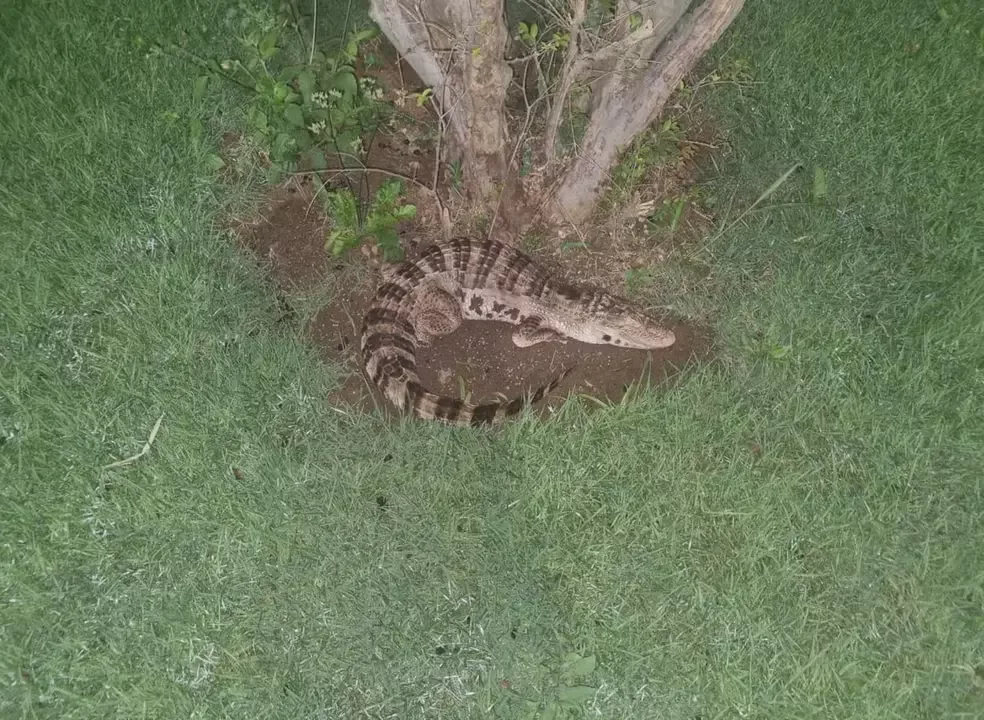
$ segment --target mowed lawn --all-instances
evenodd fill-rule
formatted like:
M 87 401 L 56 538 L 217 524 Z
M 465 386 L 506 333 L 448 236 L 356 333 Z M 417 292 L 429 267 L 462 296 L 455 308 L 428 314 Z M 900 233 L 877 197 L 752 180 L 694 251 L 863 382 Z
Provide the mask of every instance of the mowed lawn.
M 302 344 L 303 328 L 280 325 L 274 292 L 216 222 L 222 208 L 246 203 L 255 186 L 222 187 L 204 157 L 241 117 L 235 96 L 217 88 L 195 101 L 193 68 L 171 57 L 148 57 L 135 38 L 182 37 L 191 51 L 219 53 L 236 42 L 223 25 L 227 2 L 12 1 L 0 10 L 0 681 L 0 718 L 770 718 L 984 718 L 984 259 L 984 11 L 973 1 L 932 2 L 751 0 L 704 69 L 745 61 L 752 83 L 701 89 L 729 141 L 701 190 L 722 220 L 734 220 L 795 162 L 803 167 L 749 213 L 655 274 L 671 288 L 683 277 L 702 277 L 676 305 L 712 309 L 719 356 L 672 388 L 605 411 L 574 402 L 548 424 L 525 419 L 492 434 L 338 413 L 324 402 L 339 375 Z M 151 452 L 126 468 L 103 467 L 140 451 L 162 414 Z M 197 116 L 207 129 L 198 153 L 187 128 Z

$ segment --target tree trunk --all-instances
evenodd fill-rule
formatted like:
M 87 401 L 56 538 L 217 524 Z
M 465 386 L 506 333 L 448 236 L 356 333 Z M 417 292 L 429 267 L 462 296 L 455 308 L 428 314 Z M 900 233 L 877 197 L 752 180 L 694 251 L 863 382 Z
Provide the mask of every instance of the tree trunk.
M 574 162 L 564 174 L 554 195 L 549 211 L 553 220 L 577 223 L 588 217 L 600 197 L 606 179 L 620 152 L 658 117 L 668 99 L 684 77 L 731 23 L 743 5 L 744 0 L 707 0 L 677 23 L 673 32 L 647 63 L 641 64 L 630 56 L 621 56 L 617 63 L 620 72 L 613 73 L 595 95 L 594 110 Z M 687 4 L 662 3 L 672 15 Z M 648 46 L 656 36 L 643 40 Z
M 620 152 L 661 113 L 666 101 L 686 74 L 732 22 L 745 0 L 617 0 L 615 16 L 604 23 L 588 23 L 589 0 L 568 0 L 571 18 L 551 15 L 570 36 L 551 89 L 554 94 L 541 108 L 550 107 L 545 122 L 543 153 L 548 171 L 557 177 L 549 197 L 536 202 L 550 221 L 579 223 L 588 217 L 601 195 L 606 179 Z M 488 200 L 507 175 L 508 130 L 505 100 L 512 73 L 504 55 L 509 40 L 503 0 L 370 0 L 371 16 L 407 62 L 431 89 L 440 114 L 448 154 L 439 160 L 462 159 L 464 186 L 473 199 Z M 577 83 L 591 87 L 590 120 L 572 161 L 555 159 L 555 142 L 568 105 L 568 96 Z
M 464 186 L 472 197 L 485 199 L 505 177 L 508 129 L 505 108 L 506 93 L 512 73 L 504 58 L 508 36 L 502 0 L 370 0 L 370 14 L 394 46 L 419 76 L 432 90 L 449 144 L 447 158 L 462 160 Z

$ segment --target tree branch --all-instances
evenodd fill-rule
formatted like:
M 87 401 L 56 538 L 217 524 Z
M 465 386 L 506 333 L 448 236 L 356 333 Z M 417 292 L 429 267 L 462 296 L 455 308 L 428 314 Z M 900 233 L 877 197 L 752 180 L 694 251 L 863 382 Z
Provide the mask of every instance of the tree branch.
M 548 163 L 554 161 L 557 132 L 563 115 L 566 98 L 576 78 L 575 70 L 578 64 L 579 34 L 586 16 L 587 0 L 575 0 L 574 16 L 570 26 L 568 46 L 561 75 L 561 86 L 553 102 L 546 128 L 544 143 L 544 152 Z
M 582 67 L 582 72 L 589 65 L 594 65 L 620 57 L 629 52 L 631 47 L 654 36 L 657 28 L 651 18 L 645 21 L 641 26 L 624 37 L 592 53 L 588 53 L 579 59 L 579 63 Z
M 563 115 L 567 96 L 576 81 L 594 67 L 607 61 L 625 56 L 632 47 L 654 36 L 657 28 L 651 18 L 646 20 L 641 26 L 622 38 L 592 53 L 588 53 L 577 56 L 580 45 L 578 37 L 586 15 L 587 0 L 576 0 L 575 13 L 570 28 L 570 37 L 559 87 L 545 129 L 544 152 L 548 163 L 555 159 L 556 138 Z
M 441 94 L 449 78 L 443 71 L 429 40 L 429 34 L 415 30 L 407 16 L 403 4 L 398 0 L 370 0 L 370 15 L 374 22 L 384 29 L 387 37 L 399 53 L 410 65 L 425 84 L 433 88 L 435 94 Z

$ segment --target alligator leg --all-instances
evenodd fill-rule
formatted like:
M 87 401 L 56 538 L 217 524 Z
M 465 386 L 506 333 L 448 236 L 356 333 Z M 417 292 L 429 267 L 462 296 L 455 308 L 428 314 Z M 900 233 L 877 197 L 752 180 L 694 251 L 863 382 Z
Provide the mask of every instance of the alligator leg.
M 566 343 L 567 337 L 552 328 L 544 326 L 540 317 L 531 316 L 524 319 L 513 333 L 512 338 L 515 345 L 519 347 L 526 347 L 545 342 L 557 342 Z

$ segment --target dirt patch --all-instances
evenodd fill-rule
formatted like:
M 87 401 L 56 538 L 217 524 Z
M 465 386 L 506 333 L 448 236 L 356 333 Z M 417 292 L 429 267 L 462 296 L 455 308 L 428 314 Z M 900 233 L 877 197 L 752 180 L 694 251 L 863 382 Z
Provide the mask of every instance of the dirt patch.
M 577 393 L 608 401 L 618 401 L 632 384 L 646 380 L 663 384 L 689 364 L 708 356 L 712 347 L 708 335 L 683 323 L 670 321 L 678 342 L 666 350 L 648 352 L 592 345 L 571 341 L 518 349 L 512 342 L 512 325 L 495 322 L 467 321 L 455 332 L 418 351 L 418 367 L 422 381 L 435 392 L 480 401 L 495 399 L 499 393 L 512 397 L 552 380 L 563 368 L 574 367 L 572 373 L 544 403 L 543 408 L 558 407 L 568 395 Z M 311 341 L 326 361 L 346 367 L 347 378 L 328 400 L 334 405 L 360 411 L 379 409 L 394 417 L 386 401 L 365 381 L 358 360 L 359 331 L 378 279 L 378 272 L 366 272 L 365 259 L 360 252 L 334 261 L 324 251 L 325 218 L 320 215 L 307 186 L 275 189 L 255 221 L 241 226 L 240 235 L 245 246 L 266 266 L 279 290 L 286 294 L 325 285 L 335 290 L 332 301 L 315 314 L 307 329 Z M 414 243 L 418 236 L 407 236 L 408 257 L 416 255 L 426 242 Z M 564 267 L 556 258 L 543 258 L 545 266 Z
M 324 230 L 328 222 L 314 202 L 309 187 L 298 182 L 274 189 L 251 222 L 239 224 L 235 229 L 243 245 L 266 265 L 279 289 L 288 293 L 310 288 L 325 279 L 329 268 L 329 257 L 324 248 Z
M 551 381 L 564 368 L 574 368 L 570 375 L 542 406 L 557 407 L 571 394 L 582 394 L 606 401 L 619 401 L 631 386 L 641 381 L 664 385 L 688 365 L 707 358 L 713 349 L 709 333 L 686 323 L 667 318 L 678 339 L 672 348 L 652 352 L 619 349 L 570 341 L 518 349 L 512 342 L 513 327 L 504 323 L 468 321 L 453 333 L 418 351 L 418 370 L 424 384 L 435 392 L 482 402 L 504 395 L 510 398 Z M 359 332 L 379 277 L 379 256 L 366 248 L 337 259 L 324 252 L 325 231 L 331 227 L 309 181 L 296 178 L 273 190 L 253 220 L 235 227 L 243 245 L 266 266 L 280 294 L 289 302 L 290 294 L 325 288 L 333 299 L 314 316 L 307 328 L 308 336 L 326 361 L 347 368 L 347 378 L 328 400 L 336 407 L 359 411 L 379 409 L 394 417 L 393 410 L 364 378 L 358 359 Z M 510 209 L 483 218 L 470 213 L 443 175 L 436 184 L 437 149 L 430 110 L 408 100 L 421 84 L 409 69 L 393 62 L 374 72 L 390 99 L 402 109 L 402 121 L 383 128 L 371 141 L 366 165 L 377 170 L 357 177 L 362 193 L 373 191 L 383 179 L 396 175 L 405 178 L 408 199 L 418 206 L 417 218 L 400 228 L 401 242 L 410 260 L 425 246 L 449 234 L 484 234 L 482 224 L 494 226 L 500 237 L 516 207 L 512 200 L 500 204 Z M 547 269 L 576 282 L 600 286 L 621 295 L 627 272 L 661 262 L 692 232 L 699 232 L 703 223 L 697 203 L 687 203 L 669 236 L 632 232 L 631 227 L 659 198 L 679 196 L 694 179 L 699 153 L 686 150 L 672 167 L 662 168 L 639 183 L 646 188 L 616 207 L 598 212 L 584 235 L 553 240 L 527 233 L 521 248 Z M 711 134 L 699 134 L 685 141 L 694 147 L 712 147 Z M 324 179 L 333 185 L 338 176 Z

